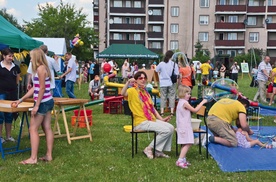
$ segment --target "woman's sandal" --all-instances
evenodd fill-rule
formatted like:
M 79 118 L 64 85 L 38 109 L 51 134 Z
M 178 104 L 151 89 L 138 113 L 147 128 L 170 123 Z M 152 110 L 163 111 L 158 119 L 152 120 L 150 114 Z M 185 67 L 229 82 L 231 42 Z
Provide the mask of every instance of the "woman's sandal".
M 155 154 L 156 157 L 169 158 L 170 158 L 170 156 L 163 153 L 164 152 L 156 151 Z
M 266 149 L 272 149 L 274 147 L 272 145 L 268 144 L 266 145 Z
M 147 157 L 147 158 L 152 159 L 153 159 L 153 154 L 151 149 L 147 147 L 146 147 L 143 152 Z

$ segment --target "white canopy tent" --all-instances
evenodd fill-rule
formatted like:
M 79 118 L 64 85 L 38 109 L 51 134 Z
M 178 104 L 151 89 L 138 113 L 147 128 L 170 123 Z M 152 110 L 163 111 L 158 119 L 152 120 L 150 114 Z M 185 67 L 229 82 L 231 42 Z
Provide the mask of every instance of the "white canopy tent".
M 67 51 L 65 38 L 45 38 L 37 37 L 33 37 L 33 39 L 38 40 L 44 42 L 44 45 L 47 45 L 49 51 L 54 52 L 56 55 L 63 56 Z

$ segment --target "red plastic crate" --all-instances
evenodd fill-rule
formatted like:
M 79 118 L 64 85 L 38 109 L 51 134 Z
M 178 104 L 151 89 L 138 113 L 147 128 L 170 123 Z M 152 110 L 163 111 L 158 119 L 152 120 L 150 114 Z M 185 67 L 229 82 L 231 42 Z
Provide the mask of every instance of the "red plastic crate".
M 92 110 L 90 109 L 86 109 L 86 112 L 87 116 L 91 116 L 92 114 Z M 78 116 L 78 114 L 79 110 L 74 110 L 74 115 L 77 116 Z M 84 116 L 84 110 L 80 110 L 80 116 Z
M 80 116 L 79 118 L 78 127 L 81 128 L 86 128 L 85 116 Z M 76 121 L 77 117 L 78 116 L 71 116 L 71 125 L 74 126 L 75 126 Z M 92 126 L 93 124 L 92 120 L 92 116 L 87 116 L 88 118 L 89 126 Z

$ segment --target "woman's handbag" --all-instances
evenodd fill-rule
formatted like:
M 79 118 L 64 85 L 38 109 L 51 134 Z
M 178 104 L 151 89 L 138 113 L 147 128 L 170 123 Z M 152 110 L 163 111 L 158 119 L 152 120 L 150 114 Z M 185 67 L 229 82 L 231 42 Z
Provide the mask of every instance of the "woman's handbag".
M 177 75 L 174 73 L 175 63 L 174 61 L 173 72 L 172 70 L 171 80 L 173 84 L 177 82 Z

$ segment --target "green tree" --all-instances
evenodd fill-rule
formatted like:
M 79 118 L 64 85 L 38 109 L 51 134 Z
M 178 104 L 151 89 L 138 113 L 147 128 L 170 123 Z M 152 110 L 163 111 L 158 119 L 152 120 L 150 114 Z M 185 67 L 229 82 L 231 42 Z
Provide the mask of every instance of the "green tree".
M 210 59 L 210 51 L 207 49 L 203 49 L 203 46 L 199 40 L 194 47 L 195 47 L 195 51 L 196 55 L 191 59 L 193 60 L 197 60 L 201 62 L 205 62 Z
M 31 20 L 31 22 L 24 21 L 25 25 L 25 32 L 29 35 L 33 37 L 65 37 L 66 41 L 67 50 L 72 52 L 72 54 L 76 55 L 78 60 L 85 60 L 93 58 L 93 51 L 90 46 L 93 45 L 98 44 L 98 37 L 92 28 L 87 26 L 91 23 L 86 19 L 87 15 L 82 12 L 82 7 L 81 9 L 77 9 L 74 4 L 70 4 L 68 3 L 64 4 L 61 0 L 59 6 L 55 7 L 47 3 L 44 7 L 38 4 L 39 14 L 38 12 L 39 17 Z M 72 40 L 76 34 L 80 35 L 81 39 L 85 45 L 76 47 L 70 48 L 70 40 Z
M 0 15 L 2 16 L 8 21 L 16 27 L 21 30 L 23 30 L 23 29 L 19 23 L 18 22 L 16 18 L 12 15 L 7 13 L 7 10 L 4 8 L 0 10 Z

